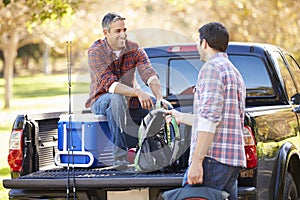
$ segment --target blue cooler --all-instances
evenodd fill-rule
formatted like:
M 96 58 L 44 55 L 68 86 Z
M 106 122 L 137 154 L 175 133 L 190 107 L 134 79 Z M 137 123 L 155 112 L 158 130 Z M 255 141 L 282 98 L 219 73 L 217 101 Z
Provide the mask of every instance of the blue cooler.
M 59 166 L 70 166 L 87 168 L 88 167 L 96 167 L 111 166 L 113 162 L 113 150 L 112 135 L 109 129 L 106 117 L 102 115 L 86 114 L 73 114 L 71 115 L 61 115 L 58 124 L 58 152 L 55 156 L 55 163 Z

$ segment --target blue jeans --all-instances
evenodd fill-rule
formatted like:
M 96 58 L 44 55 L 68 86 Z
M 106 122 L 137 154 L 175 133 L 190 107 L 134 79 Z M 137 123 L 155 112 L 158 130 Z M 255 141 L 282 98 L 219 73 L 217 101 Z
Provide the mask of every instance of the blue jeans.
M 102 95 L 92 104 L 91 109 L 94 114 L 99 115 L 106 115 L 109 127 L 112 133 L 112 138 L 114 145 L 114 160 L 127 161 L 127 152 L 128 148 L 127 143 L 126 134 L 127 127 L 128 125 L 137 126 L 131 130 L 137 130 L 140 121 L 149 111 L 142 108 L 136 109 L 128 109 L 127 101 L 124 95 L 106 93 L 106 94 Z M 135 133 L 129 133 L 137 138 L 137 132 Z
M 230 194 L 229 199 L 230 200 L 237 200 L 238 198 L 237 177 L 238 179 L 239 172 L 241 168 L 239 167 L 231 166 L 223 164 L 219 162 L 214 159 L 206 157 L 203 162 L 203 184 L 201 184 L 201 186 L 205 186 L 214 188 L 223 191 L 225 191 Z M 182 185 L 186 187 L 191 187 L 194 185 L 186 185 L 188 178 L 188 173 L 189 167 L 185 172 L 183 180 Z M 200 185 L 195 185 L 195 186 L 199 186 Z

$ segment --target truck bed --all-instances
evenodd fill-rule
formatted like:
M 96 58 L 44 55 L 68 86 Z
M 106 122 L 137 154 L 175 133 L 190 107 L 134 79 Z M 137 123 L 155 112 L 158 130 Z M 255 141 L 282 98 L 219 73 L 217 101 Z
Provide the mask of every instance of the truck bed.
M 108 168 L 80 169 L 76 169 L 70 168 L 69 170 L 66 168 L 62 168 L 46 170 L 41 170 L 21 177 L 16 179 L 9 179 L 3 180 L 3 183 L 6 188 L 31 189 L 44 189 L 49 186 L 52 189 L 59 189 L 66 188 L 67 184 L 67 180 L 69 179 L 70 187 L 73 187 L 74 180 L 75 178 L 75 186 L 85 188 L 104 188 L 108 190 L 116 188 L 121 189 L 136 188 L 143 187 L 177 187 L 181 186 L 181 184 L 184 172 L 173 173 L 169 172 L 163 172 L 139 173 L 133 170 L 135 168 L 130 168 L 125 171 L 119 171 L 108 167 Z

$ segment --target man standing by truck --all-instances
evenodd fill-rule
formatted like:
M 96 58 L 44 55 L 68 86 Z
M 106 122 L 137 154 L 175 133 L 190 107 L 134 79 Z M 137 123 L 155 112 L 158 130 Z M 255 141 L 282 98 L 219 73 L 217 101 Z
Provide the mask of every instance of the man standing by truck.
M 154 95 L 158 100 L 162 99 L 161 85 L 156 72 L 151 66 L 149 59 L 144 50 L 139 47 L 137 43 L 127 40 L 125 18 L 118 14 L 114 13 L 107 13 L 102 20 L 102 27 L 105 38 L 95 41 L 88 51 L 88 60 L 91 78 L 89 99 L 86 103 L 86 108 L 90 107 L 94 114 L 107 116 L 109 127 L 113 135 L 114 149 L 114 167 L 118 169 L 125 169 L 128 164 L 127 157 L 126 129 L 126 123 L 132 120 L 139 125 L 141 119 L 147 114 L 149 109 L 154 106 L 153 100 L 149 94 L 136 87 L 135 72 L 137 70 L 145 84 L 149 85 Z
M 229 199 L 237 199 L 237 180 L 241 167 L 246 167 L 246 159 L 244 150 L 243 131 L 246 88 L 241 75 L 229 60 L 225 52 L 227 48 L 229 40 L 229 35 L 225 27 L 221 23 L 213 22 L 202 26 L 199 30 L 199 40 L 197 47 L 200 54 L 200 59 L 206 62 L 201 69 L 199 73 L 194 95 L 194 114 L 183 113 L 173 110 L 171 112 L 179 123 L 184 123 L 192 126 L 192 133 L 189 166 L 187 170 L 183 181 L 183 185 L 188 184 L 188 186 L 201 184 L 205 186 L 228 192 L 230 195 Z

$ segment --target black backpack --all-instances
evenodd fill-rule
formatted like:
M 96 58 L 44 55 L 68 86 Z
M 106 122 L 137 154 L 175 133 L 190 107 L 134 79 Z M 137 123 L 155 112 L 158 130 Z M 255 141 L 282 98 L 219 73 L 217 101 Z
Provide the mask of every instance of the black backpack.
M 165 120 L 165 110 L 162 108 L 158 108 L 149 112 L 143 119 L 139 128 L 138 139 L 138 146 L 136 151 L 135 162 L 135 168 L 140 172 L 149 172 L 166 169 L 173 170 L 177 169 L 178 158 L 180 157 L 180 143 L 182 139 L 180 136 L 179 128 L 174 116 L 169 124 Z

